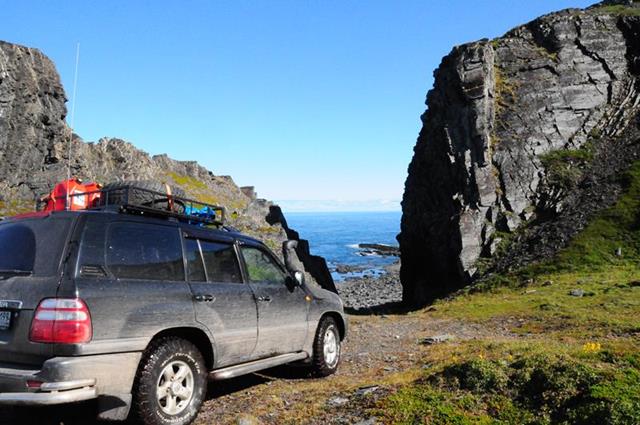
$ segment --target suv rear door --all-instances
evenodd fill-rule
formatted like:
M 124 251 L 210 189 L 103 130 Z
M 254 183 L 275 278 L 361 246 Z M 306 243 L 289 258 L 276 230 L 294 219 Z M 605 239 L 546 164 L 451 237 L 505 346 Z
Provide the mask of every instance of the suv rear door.
M 254 354 L 259 357 L 263 357 L 300 351 L 303 349 L 308 329 L 308 321 L 309 303 L 303 290 L 298 286 L 293 284 L 292 280 L 282 266 L 269 251 L 259 246 L 240 245 L 245 267 L 246 277 L 255 294 L 258 307 L 258 343 Z
M 43 344 L 34 344 L 29 342 L 29 331 L 34 310 L 42 299 L 56 296 L 60 279 L 59 274 L 63 254 L 74 223 L 74 216 L 66 214 L 62 215 L 52 215 L 0 222 L 0 361 L 19 363 L 38 364 L 51 354 L 51 347 Z
M 195 321 L 191 292 L 186 281 L 180 229 L 176 224 L 168 221 L 109 213 L 90 214 L 84 227 L 77 268 L 78 272 L 75 282 L 76 293 L 85 301 L 91 312 L 93 327 L 93 340 L 82 348 L 83 353 L 111 351 L 135 351 L 144 349 L 151 337 L 168 328 L 191 327 Z
M 251 360 L 256 345 L 258 332 L 257 309 L 254 295 L 250 286 L 243 282 L 235 246 L 233 240 L 196 238 L 188 235 L 184 240 L 189 282 L 192 291 L 197 320 L 209 329 L 213 336 L 216 349 L 216 368 Z

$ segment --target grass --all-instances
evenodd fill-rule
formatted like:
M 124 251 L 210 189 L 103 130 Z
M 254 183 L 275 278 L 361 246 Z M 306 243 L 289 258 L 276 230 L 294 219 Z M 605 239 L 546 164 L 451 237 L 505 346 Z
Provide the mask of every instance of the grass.
M 640 8 L 635 5 L 633 5 L 637 7 L 632 7 L 624 5 L 609 5 L 605 6 L 601 6 L 593 9 L 599 13 L 621 16 L 640 16 Z M 640 3 L 640 2 L 634 0 L 634 3 Z
M 517 85 L 509 80 L 504 74 L 502 69 L 497 64 L 494 68 L 494 73 L 495 103 L 496 115 L 498 115 L 506 108 L 507 108 L 515 102 L 517 95 Z
M 594 156 L 592 143 L 587 143 L 584 147 L 577 149 L 558 149 L 541 156 L 541 161 L 547 173 L 547 179 L 550 185 L 561 189 L 570 190 L 575 187 L 582 177 L 584 167 L 590 163 Z
M 412 424 L 640 424 L 640 243 L 640 162 L 636 162 L 624 177 L 625 192 L 614 206 L 600 214 L 554 259 L 492 280 L 455 298 L 435 303 L 435 310 L 418 312 L 426 319 L 456 320 L 502 331 L 478 340 L 454 342 L 433 346 L 422 360 L 426 366 L 421 376 L 409 385 L 396 387 L 393 393 L 379 402 L 373 413 L 385 423 Z M 552 161 L 589 161 L 588 152 L 553 153 Z M 583 291 L 581 298 L 570 294 L 575 288 Z M 615 255 L 619 248 L 623 255 Z
M 9 217 L 20 214 L 29 212 L 34 211 L 35 207 L 35 202 L 27 201 L 17 201 L 13 200 L 11 201 L 0 201 L 0 217 Z
M 238 212 L 242 210 L 246 207 L 246 203 L 238 199 L 231 194 L 225 194 L 223 189 L 217 190 L 209 186 L 203 182 L 191 176 L 183 175 L 173 172 L 168 172 L 165 176 L 185 191 L 188 197 L 192 197 L 199 201 L 210 204 L 225 206 L 231 214 L 235 214 L 232 218 L 237 218 Z
M 638 368 L 639 354 L 622 355 L 606 350 L 589 353 L 587 358 L 584 351 L 571 354 L 553 351 L 554 347 L 514 345 L 487 347 L 494 357 L 473 356 L 435 371 L 430 371 L 412 385 L 401 388 L 378 404 L 377 414 L 387 423 L 402 424 L 551 424 L 633 424 L 640 422 L 640 372 Z
M 559 60 L 558 54 L 557 52 L 553 52 L 543 47 L 537 47 L 536 49 L 540 54 L 542 56 L 554 62 L 558 62 Z
M 636 162 L 623 178 L 625 192 L 614 207 L 607 210 L 598 216 L 571 244 L 566 250 L 562 251 L 558 257 L 550 266 L 558 270 L 580 271 L 597 270 L 604 270 L 613 267 L 637 267 L 640 262 L 640 162 Z M 622 255 L 615 255 L 619 248 Z

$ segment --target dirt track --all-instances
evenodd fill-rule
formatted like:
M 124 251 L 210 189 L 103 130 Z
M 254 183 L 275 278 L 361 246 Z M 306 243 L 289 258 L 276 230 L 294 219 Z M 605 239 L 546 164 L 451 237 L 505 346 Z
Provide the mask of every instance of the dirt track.
M 202 425 L 239 423 L 242 418 L 247 423 L 279 424 L 284 423 L 354 423 L 367 418 L 360 415 L 357 399 L 358 390 L 382 382 L 381 388 L 372 390 L 384 392 L 384 383 L 397 381 L 397 376 L 420 367 L 421 352 L 430 348 L 419 343 L 420 339 L 432 335 L 451 334 L 462 340 L 486 336 L 488 332 L 477 325 L 431 319 L 424 314 L 372 315 L 350 316 L 351 324 L 349 336 L 343 347 L 342 363 L 337 374 L 326 379 L 314 379 L 307 377 L 303 369 L 292 367 L 283 367 L 222 382 L 211 382 L 207 400 L 195 424 Z M 38 409 L 3 408 L 0 412 L 0 425 L 73 425 L 89 425 L 97 423 L 92 417 L 94 405 L 87 404 Z

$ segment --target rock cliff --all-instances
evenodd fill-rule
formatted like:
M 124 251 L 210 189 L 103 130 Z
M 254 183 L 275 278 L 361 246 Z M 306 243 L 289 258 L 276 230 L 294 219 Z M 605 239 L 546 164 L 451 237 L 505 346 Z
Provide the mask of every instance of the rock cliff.
M 570 9 L 541 17 L 494 40 L 483 40 L 454 48 L 435 72 L 434 88 L 427 95 L 427 110 L 422 117 L 423 127 L 418 138 L 405 187 L 401 233 L 398 237 L 402 254 L 401 276 L 405 303 L 420 305 L 462 287 L 489 268 L 500 270 L 537 260 L 558 250 L 584 225 L 595 211 L 615 201 L 617 189 L 611 178 L 630 164 L 638 155 L 637 117 L 640 106 L 640 4 L 629 1 L 608 1 L 584 10 Z
M 239 188 L 229 176 L 218 176 L 193 161 L 176 161 L 165 155 L 150 156 L 122 139 L 104 138 L 95 143 L 85 143 L 77 134 L 72 137 L 65 123 L 67 98 L 54 65 L 44 54 L 37 50 L 0 41 L 0 216 L 32 210 L 38 197 L 49 192 L 55 183 L 66 178 L 70 154 L 71 174 L 86 181 L 94 180 L 102 183 L 121 180 L 158 180 L 183 188 L 190 197 L 227 207 L 231 226 L 264 240 L 276 253 L 281 254 L 281 243 L 288 238 L 299 240 L 299 235 L 289 228 L 280 209 L 268 201 L 256 198 L 253 188 Z M 301 240 L 297 252 L 307 271 L 321 286 L 335 291 L 334 283 L 323 258 L 311 255 L 307 241 Z

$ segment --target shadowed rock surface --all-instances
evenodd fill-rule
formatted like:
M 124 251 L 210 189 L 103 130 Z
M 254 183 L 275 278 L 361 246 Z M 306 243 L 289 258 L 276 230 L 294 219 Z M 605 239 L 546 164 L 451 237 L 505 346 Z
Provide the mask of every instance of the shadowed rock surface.
M 640 70 L 640 10 L 636 2 L 621 2 L 630 6 L 609 7 L 603 4 L 585 10 L 571 9 L 544 16 L 511 31 L 499 39 L 486 40 L 455 47 L 435 72 L 435 85 L 427 97 L 428 109 L 422 117 L 423 127 L 418 138 L 405 187 L 400 243 L 402 262 L 403 299 L 408 304 L 421 305 L 465 285 L 481 274 L 480 267 L 496 254 L 505 235 L 523 232 L 506 260 L 491 259 L 493 269 L 504 270 L 551 255 L 564 246 L 595 212 L 611 204 L 617 197 L 616 183 L 608 180 L 623 170 L 637 157 L 635 129 L 640 102 L 638 75 Z M 521 232 L 525 228 L 538 231 Z M 542 243 L 530 243 L 534 238 Z
M 68 159 L 71 151 L 71 174 L 84 180 L 104 183 L 123 180 L 156 180 L 180 187 L 192 198 L 226 207 L 230 225 L 266 242 L 275 253 L 281 255 L 282 242 L 290 238 L 298 240 L 300 236 L 288 227 L 281 211 L 275 220 L 270 211 L 277 207 L 268 201 L 257 198 L 253 187 L 239 188 L 229 176 L 218 176 L 193 161 L 176 161 L 165 155 L 151 156 L 123 140 L 115 138 L 104 138 L 95 143 L 86 143 L 77 135 L 71 133 L 64 120 L 67 112 L 65 104 L 67 100 L 54 64 L 38 50 L 0 41 L 0 217 L 33 210 L 36 199 L 50 191 L 56 182 L 66 179 Z M 324 259 L 310 254 L 308 242 L 301 239 L 297 252 L 309 275 L 322 286 L 335 291 L 335 287 Z

